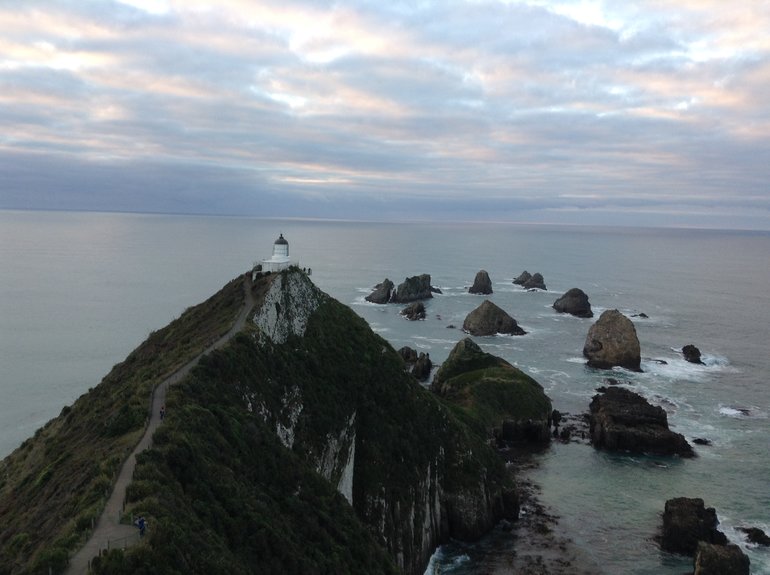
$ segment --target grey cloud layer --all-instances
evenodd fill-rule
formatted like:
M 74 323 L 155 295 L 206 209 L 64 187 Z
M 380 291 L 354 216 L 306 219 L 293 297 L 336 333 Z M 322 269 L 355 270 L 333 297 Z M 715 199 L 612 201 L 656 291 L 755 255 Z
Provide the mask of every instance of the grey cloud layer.
M 627 222 L 656 225 L 663 213 L 668 223 L 770 228 L 770 114 L 764 100 L 770 86 L 769 8 L 757 0 L 732 9 L 710 1 L 635 3 L 633 7 L 592 2 L 502 2 L 344 3 L 222 1 L 212 9 L 194 2 L 144 2 L 5 2 L 0 8 L 0 207 L 145 210 L 301 216 L 404 217 L 420 206 L 422 217 L 613 222 L 613 214 Z

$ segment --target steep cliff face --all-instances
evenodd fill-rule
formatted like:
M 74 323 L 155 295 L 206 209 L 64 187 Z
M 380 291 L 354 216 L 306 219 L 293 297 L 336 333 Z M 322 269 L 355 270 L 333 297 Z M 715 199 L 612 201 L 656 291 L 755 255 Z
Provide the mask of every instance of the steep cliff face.
M 290 448 L 336 487 L 404 571 L 421 574 L 435 546 L 451 537 L 473 539 L 488 531 L 499 518 L 516 516 L 512 485 L 496 455 L 485 444 L 482 438 L 469 431 L 432 395 L 406 376 L 395 351 L 352 312 L 321 293 L 303 274 L 294 271 L 275 281 L 261 307 L 254 313 L 254 324 L 260 330 L 252 336 L 259 350 L 277 358 L 288 351 L 286 362 L 298 369 L 300 363 L 306 364 L 301 373 L 289 378 L 285 367 L 272 370 L 271 382 L 282 399 L 272 411 L 262 388 L 264 422 L 274 424 L 279 437 L 291 436 Z

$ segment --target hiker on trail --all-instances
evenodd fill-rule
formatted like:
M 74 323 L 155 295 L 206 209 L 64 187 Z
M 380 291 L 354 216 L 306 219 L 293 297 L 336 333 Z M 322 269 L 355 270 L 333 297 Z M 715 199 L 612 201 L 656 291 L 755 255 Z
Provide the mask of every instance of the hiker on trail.
M 165 416 L 165 407 L 163 404 L 160 409 L 160 417 L 161 421 L 163 421 Z
M 140 538 L 144 536 L 147 525 L 147 523 L 144 517 L 142 516 L 141 516 L 137 519 L 136 524 L 139 529 Z

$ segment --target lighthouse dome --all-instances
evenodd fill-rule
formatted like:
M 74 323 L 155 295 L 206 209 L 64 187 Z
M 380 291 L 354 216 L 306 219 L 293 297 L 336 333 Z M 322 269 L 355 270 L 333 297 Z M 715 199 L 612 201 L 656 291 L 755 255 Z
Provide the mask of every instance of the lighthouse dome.
M 284 238 L 282 234 L 280 234 L 278 239 L 275 241 L 275 245 L 288 245 L 288 241 Z
M 279 237 L 274 243 L 273 252 L 273 260 L 284 259 L 288 262 L 289 250 L 289 245 L 287 240 L 286 240 L 281 233 Z

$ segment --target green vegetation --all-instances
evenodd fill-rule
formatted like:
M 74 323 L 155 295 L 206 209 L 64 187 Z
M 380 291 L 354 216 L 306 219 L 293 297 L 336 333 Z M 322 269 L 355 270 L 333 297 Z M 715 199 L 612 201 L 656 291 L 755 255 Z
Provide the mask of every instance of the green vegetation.
M 501 516 L 511 516 L 512 479 L 469 413 L 423 389 L 404 369 L 402 360 L 386 341 L 372 332 L 364 320 L 311 285 L 319 305 L 308 321 L 304 336 L 291 335 L 284 344 L 274 344 L 250 323 L 221 350 L 205 355 L 186 378 L 167 390 L 168 416 L 154 436 L 153 447 L 139 455 L 133 481 L 128 490 L 126 513 L 145 515 L 151 525 L 141 544 L 107 554 L 97 560 L 93 570 L 104 575 L 151 573 L 421 573 L 434 546 L 450 537 L 469 538 L 480 536 Z M 114 474 L 141 433 L 151 388 L 228 329 L 242 303 L 243 285 L 240 277 L 211 299 L 153 335 L 92 390 L 4 462 L 5 477 L 0 485 L 0 517 L 6 522 L 0 533 L 0 573 L 34 573 L 50 566 L 58 573 L 69 551 L 82 542 L 110 490 Z M 252 292 L 257 302 L 276 280 L 285 285 L 285 274 L 261 277 Z M 336 489 L 339 483 L 350 476 L 349 457 L 353 452 L 352 507 Z M 298 304 L 284 297 L 281 307 Z
M 36 573 L 61 572 L 69 554 L 86 539 L 93 520 L 99 516 L 120 466 L 143 433 L 152 389 L 167 376 L 192 359 L 231 327 L 244 301 L 244 278 L 240 277 L 230 283 L 209 300 L 185 311 L 180 318 L 154 333 L 122 362 L 114 367 L 101 383 L 66 408 L 0 463 L 0 574 Z
M 494 428 L 501 428 L 504 422 L 542 421 L 547 424 L 552 410 L 551 403 L 540 384 L 517 368 L 502 359 L 483 351 L 469 337 L 457 344 L 436 375 L 432 386 L 446 400 L 457 407 L 464 421 L 478 430 L 490 434 Z

